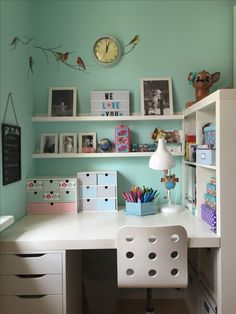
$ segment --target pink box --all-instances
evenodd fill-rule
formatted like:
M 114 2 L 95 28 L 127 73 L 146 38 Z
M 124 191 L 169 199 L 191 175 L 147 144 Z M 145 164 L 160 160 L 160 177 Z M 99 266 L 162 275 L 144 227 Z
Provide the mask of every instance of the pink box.
M 121 125 L 120 126 L 115 128 L 115 142 L 116 152 L 130 152 L 130 130 L 127 126 Z
M 76 214 L 77 212 L 77 203 L 55 203 L 51 202 L 53 203 L 28 203 L 26 208 L 27 214 Z

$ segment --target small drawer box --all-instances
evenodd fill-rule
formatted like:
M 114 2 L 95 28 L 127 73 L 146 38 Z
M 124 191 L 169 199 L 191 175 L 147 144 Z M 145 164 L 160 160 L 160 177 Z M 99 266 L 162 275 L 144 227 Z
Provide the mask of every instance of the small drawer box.
M 108 197 L 106 198 L 116 197 L 116 187 L 112 185 L 110 186 L 106 186 L 106 185 L 104 186 L 98 186 L 97 196 L 100 198 L 103 197 L 101 198 Z
M 102 198 L 97 200 L 97 210 L 102 211 L 112 210 L 116 210 L 116 200 L 114 199 L 106 198 Z
M 97 209 L 97 201 L 96 197 L 95 199 L 90 198 L 92 199 L 87 198 L 89 199 L 79 199 L 79 206 L 78 210 L 81 211 L 96 211 Z
M 211 165 L 215 165 L 215 150 L 213 149 L 198 149 L 197 147 L 196 154 L 196 161 L 198 164 Z
M 78 181 L 78 185 L 96 185 L 97 183 L 97 175 L 96 173 L 88 172 L 86 173 L 78 173 L 77 175 Z
M 1 314 L 11 314 L 15 313 L 34 314 L 40 314 L 44 313 L 51 314 L 63 314 L 63 310 L 62 295 L 42 295 L 36 297 L 30 295 L 26 297 L 18 296 L 0 296 Z
M 115 173 L 109 172 L 105 173 L 98 173 L 98 185 L 117 185 L 117 174 L 114 172 Z
M 78 190 L 79 192 L 79 198 L 96 198 L 97 196 L 97 186 L 86 185 L 84 186 L 79 186 Z
M 156 208 L 153 202 L 141 203 L 140 202 L 136 203 L 130 202 L 126 202 L 126 204 L 125 211 L 127 215 L 136 215 L 140 216 L 154 214 L 157 212 Z

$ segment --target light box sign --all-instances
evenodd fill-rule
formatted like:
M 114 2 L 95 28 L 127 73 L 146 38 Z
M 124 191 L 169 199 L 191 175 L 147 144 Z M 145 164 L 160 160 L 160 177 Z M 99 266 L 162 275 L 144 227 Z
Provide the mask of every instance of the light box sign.
M 129 92 L 127 91 L 92 91 L 91 94 L 91 114 L 95 116 L 125 116 L 129 115 Z

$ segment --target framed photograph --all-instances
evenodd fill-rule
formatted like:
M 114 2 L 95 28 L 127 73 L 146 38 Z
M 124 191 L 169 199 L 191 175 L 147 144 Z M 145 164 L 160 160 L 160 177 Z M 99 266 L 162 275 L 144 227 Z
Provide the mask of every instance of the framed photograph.
M 59 151 L 59 153 L 76 153 L 77 151 L 77 134 L 75 133 L 60 133 Z
M 58 134 L 56 133 L 43 133 L 42 135 L 41 133 L 40 151 L 40 153 L 58 153 Z
M 76 91 L 76 87 L 50 87 L 49 89 L 48 106 L 48 116 L 55 117 L 62 116 L 76 116 L 76 98 L 77 96 Z
M 96 152 L 96 132 L 89 132 L 91 133 L 85 132 L 80 132 L 79 135 L 79 153 L 92 153 Z
M 173 102 L 172 85 L 172 81 L 170 77 L 166 77 L 162 78 L 147 78 L 141 79 L 141 85 L 140 83 L 141 93 L 141 115 L 169 115 L 173 114 Z

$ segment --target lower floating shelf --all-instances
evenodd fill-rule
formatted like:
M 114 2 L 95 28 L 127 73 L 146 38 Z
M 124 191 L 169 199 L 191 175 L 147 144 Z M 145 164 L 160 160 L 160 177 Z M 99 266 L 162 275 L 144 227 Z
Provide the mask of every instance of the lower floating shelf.
M 134 152 L 122 153 L 112 152 L 110 153 L 40 153 L 32 154 L 32 158 L 42 159 L 49 158 L 95 158 L 118 157 L 149 157 L 151 156 L 153 152 Z M 183 156 L 183 154 L 182 153 L 178 153 L 178 154 L 173 153 L 174 156 Z

